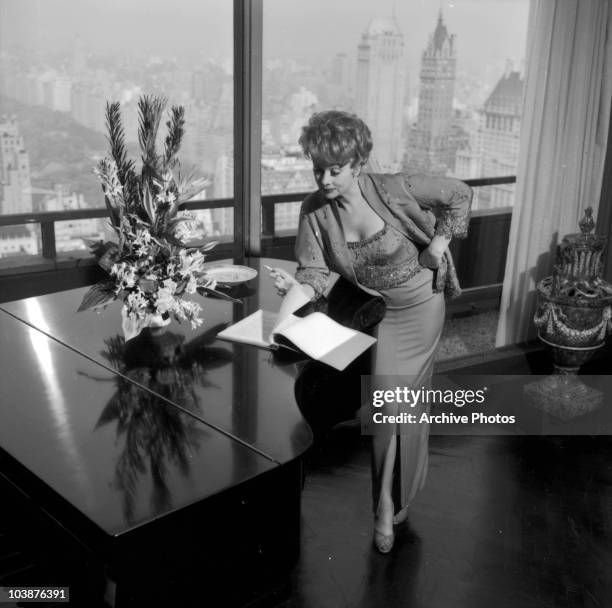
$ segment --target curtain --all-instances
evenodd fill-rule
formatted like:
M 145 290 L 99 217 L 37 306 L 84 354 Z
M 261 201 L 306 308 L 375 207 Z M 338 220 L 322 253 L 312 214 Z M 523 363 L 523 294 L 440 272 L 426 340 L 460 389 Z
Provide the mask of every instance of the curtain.
M 523 106 L 516 190 L 496 341 L 496 347 L 536 338 L 533 317 L 536 306 L 536 283 L 552 272 L 557 245 L 566 234 L 578 232 L 578 222 L 589 205 L 597 215 L 610 117 L 612 46 L 610 27 L 612 10 L 608 0 L 532 0 L 529 16 Z
M 596 233 L 608 237 L 607 251 L 607 255 L 604 262 L 603 277 L 607 282 L 612 283 L 612 108 L 611 110 L 608 135 L 608 143 L 605 163 L 603 175 L 599 207 L 597 218 Z

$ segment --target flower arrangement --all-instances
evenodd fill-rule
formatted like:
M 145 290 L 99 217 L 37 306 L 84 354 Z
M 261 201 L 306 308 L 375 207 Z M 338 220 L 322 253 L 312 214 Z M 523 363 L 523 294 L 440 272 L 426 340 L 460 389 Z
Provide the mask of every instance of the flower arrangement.
M 142 167 L 137 172 L 136 163 L 127 157 L 119 103 L 107 103 L 106 112 L 110 158 L 101 159 L 94 171 L 101 183 L 112 226 L 118 242 L 87 242 L 100 266 L 109 273 L 109 277 L 95 285 L 86 293 L 78 310 L 104 307 L 114 300 L 122 300 L 123 329 L 126 339 L 137 336 L 144 327 L 168 324 L 172 317 L 179 322 L 188 320 L 194 329 L 201 324 L 201 305 L 185 297 L 198 293 L 205 295 L 213 293 L 226 297 L 216 290 L 215 281 L 207 279 L 204 265 L 205 255 L 216 243 L 195 247 L 187 246 L 193 224 L 193 216 L 179 211 L 181 204 L 202 190 L 207 181 L 190 175 L 182 175 L 177 155 L 184 132 L 184 107 L 173 106 L 170 111 L 162 154 L 157 153 L 156 142 L 166 102 L 164 98 L 143 96 L 138 101 L 139 121 L 138 139 L 142 157 Z

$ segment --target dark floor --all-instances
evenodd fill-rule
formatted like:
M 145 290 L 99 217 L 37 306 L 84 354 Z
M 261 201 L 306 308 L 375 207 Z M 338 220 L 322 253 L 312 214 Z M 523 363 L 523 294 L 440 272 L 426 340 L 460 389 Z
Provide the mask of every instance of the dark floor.
M 431 436 L 430 463 L 427 484 L 411 508 L 410 522 L 399 527 L 394 552 L 383 557 L 372 548 L 368 438 L 362 437 L 358 426 L 348 424 L 337 428 L 309 457 L 303 496 L 302 552 L 290 583 L 291 595 L 278 608 L 610 608 L 612 604 L 612 437 L 529 437 L 507 436 L 485 437 Z M 0 532 L 0 585 L 47 581 L 44 574 L 20 548 L 15 539 Z M 223 602 L 194 601 L 193 606 L 223 608 Z
M 291 598 L 281 604 L 281 608 L 610 608 L 612 604 L 612 437 L 431 437 L 428 483 L 411 508 L 410 522 L 400 527 L 393 552 L 385 557 L 371 548 L 369 453 L 367 439 L 360 436 L 358 428 L 337 428 L 329 441 L 309 461 L 303 497 L 303 535 L 302 554 L 294 575 Z

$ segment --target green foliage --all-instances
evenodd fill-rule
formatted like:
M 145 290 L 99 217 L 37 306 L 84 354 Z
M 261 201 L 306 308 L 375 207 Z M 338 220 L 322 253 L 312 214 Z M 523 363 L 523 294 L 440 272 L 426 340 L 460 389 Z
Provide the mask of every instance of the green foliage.
M 78 309 L 80 311 L 92 308 L 93 309 L 102 307 L 114 300 L 116 296 L 115 291 L 115 283 L 111 280 L 104 280 L 93 286 L 87 291 Z

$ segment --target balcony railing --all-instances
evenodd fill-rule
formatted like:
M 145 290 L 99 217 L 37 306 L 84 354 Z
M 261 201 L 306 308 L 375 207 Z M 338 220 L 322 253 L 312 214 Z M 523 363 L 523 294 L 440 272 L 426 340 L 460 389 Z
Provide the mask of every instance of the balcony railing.
M 512 207 L 473 211 L 469 237 L 463 241 L 453 241 L 451 245 L 461 282 L 464 288 L 499 289 L 503 276 Z M 41 256 L 28 256 L 24 254 L 22 258 L 35 258 L 38 263 L 19 263 L 0 270 L 0 283 L 3 277 L 10 276 L 26 281 L 34 274 L 52 270 L 68 270 L 77 266 L 82 269 L 93 264 L 93 260 L 84 252 L 83 258 L 75 257 L 75 252 L 69 252 L 70 259 L 58 257 L 55 224 L 59 222 L 109 217 L 106 207 L 91 209 L 0 215 L 0 227 L 34 224 L 40 225 Z M 276 206 L 283 203 L 300 202 L 308 193 L 290 193 L 286 194 L 263 195 L 261 200 L 262 226 L 262 255 L 289 259 L 293 257 L 293 247 L 295 240 L 295 230 L 278 233 L 275 228 Z M 195 211 L 233 208 L 233 198 L 192 201 L 184 203 L 181 209 Z M 465 180 L 467 184 L 474 188 L 516 183 L 516 176 L 497 177 Z M 211 260 L 232 257 L 233 250 L 231 239 L 220 242 L 208 255 Z

